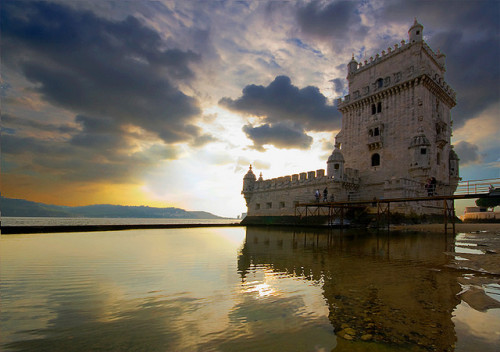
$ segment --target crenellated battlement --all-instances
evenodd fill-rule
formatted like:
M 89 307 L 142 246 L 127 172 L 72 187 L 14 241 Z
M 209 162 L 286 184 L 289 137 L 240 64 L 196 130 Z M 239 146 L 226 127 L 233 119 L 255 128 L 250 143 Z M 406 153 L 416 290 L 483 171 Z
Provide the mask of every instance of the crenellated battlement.
M 450 105 L 455 105 L 456 99 L 456 92 L 448 85 L 443 76 L 443 72 L 438 72 L 426 66 L 415 67 L 415 65 L 408 64 L 403 70 L 399 70 L 388 73 L 374 80 L 360 89 L 350 89 L 349 94 L 343 97 L 337 99 L 337 107 L 341 109 L 348 105 L 376 95 L 380 95 L 379 99 L 383 96 L 392 94 L 415 84 L 419 84 L 425 82 L 433 82 L 435 86 L 440 88 L 444 94 L 448 96 L 447 100 L 451 100 Z M 397 50 L 404 50 L 400 48 L 388 54 L 382 50 L 383 57 L 382 58 L 377 54 L 376 58 L 369 63 L 365 60 L 365 66 L 359 66 L 360 68 L 350 72 L 350 76 L 358 75 L 373 65 L 377 64 L 397 53 Z M 423 43 L 423 47 L 429 55 L 439 58 L 439 56 L 433 52 L 427 44 Z M 403 44 L 407 47 L 415 44 Z M 420 79 L 424 77 L 428 77 L 428 79 Z
M 305 172 L 269 179 L 260 179 L 255 182 L 253 189 L 254 192 L 274 189 L 285 189 L 293 187 L 312 186 L 323 184 L 328 181 L 339 182 L 353 184 L 359 184 L 359 171 L 357 170 L 346 168 L 344 177 L 341 179 L 336 179 L 325 175 L 325 170 L 323 169 Z
M 444 70 L 444 61 L 445 55 L 438 51 L 436 54 L 432 49 L 427 43 L 423 41 L 420 43 L 413 43 L 407 42 L 403 39 L 399 44 L 397 43 L 392 47 L 388 47 L 387 50 L 383 50 L 375 55 L 361 62 L 357 63 L 357 67 L 355 72 L 358 73 L 364 70 L 368 69 L 372 66 L 381 62 L 387 60 L 396 55 L 406 50 L 415 45 L 421 45 L 425 49 L 427 53 L 435 62 L 440 68 Z

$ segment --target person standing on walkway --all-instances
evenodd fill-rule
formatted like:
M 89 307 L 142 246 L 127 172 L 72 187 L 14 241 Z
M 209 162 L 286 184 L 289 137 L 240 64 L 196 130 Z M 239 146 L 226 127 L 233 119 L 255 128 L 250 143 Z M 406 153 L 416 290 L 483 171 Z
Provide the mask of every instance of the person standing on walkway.
M 316 189 L 315 194 L 316 202 L 319 202 L 320 198 L 320 193 L 319 189 Z

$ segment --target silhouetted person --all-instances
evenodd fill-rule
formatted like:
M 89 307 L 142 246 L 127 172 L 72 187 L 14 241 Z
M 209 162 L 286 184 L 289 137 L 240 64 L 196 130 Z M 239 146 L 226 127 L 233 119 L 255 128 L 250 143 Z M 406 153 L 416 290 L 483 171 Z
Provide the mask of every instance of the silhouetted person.
M 436 193 L 436 186 L 437 182 L 435 177 L 432 177 L 431 180 L 431 187 L 432 195 L 435 195 Z
M 327 202 L 328 196 L 328 191 L 326 187 L 323 192 L 323 202 Z
M 430 179 L 431 178 L 427 179 L 427 181 L 425 185 L 425 190 L 426 188 L 427 194 L 428 196 L 432 196 L 432 183 L 431 185 L 432 180 Z
M 319 202 L 320 198 L 320 192 L 318 188 L 315 192 L 316 203 L 317 202 Z

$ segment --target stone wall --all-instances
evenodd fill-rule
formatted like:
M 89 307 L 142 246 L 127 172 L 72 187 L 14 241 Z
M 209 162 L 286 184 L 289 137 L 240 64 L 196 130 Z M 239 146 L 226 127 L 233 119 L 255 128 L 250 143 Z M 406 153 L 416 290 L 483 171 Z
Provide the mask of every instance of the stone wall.
M 342 180 L 327 177 L 324 170 L 312 171 L 265 180 L 259 180 L 255 182 L 248 207 L 248 216 L 264 216 L 295 215 L 295 205 L 298 203 L 306 203 L 316 201 L 315 194 L 316 189 L 320 191 L 321 201 L 323 201 L 323 191 L 326 187 L 328 191 L 328 201 L 334 201 L 347 200 L 349 195 L 357 193 L 359 185 L 359 179 L 355 170 L 346 171 L 346 174 Z

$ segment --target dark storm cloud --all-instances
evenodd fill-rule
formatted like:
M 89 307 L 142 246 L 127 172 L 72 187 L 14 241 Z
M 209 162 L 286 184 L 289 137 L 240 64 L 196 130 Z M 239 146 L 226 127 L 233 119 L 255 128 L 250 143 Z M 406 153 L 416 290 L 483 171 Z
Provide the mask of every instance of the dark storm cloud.
M 252 125 L 246 125 L 242 128 L 245 133 L 254 143 L 254 148 L 260 151 L 264 150 L 263 146 L 267 144 L 269 145 L 273 145 L 278 148 L 290 149 L 294 148 L 301 149 L 308 149 L 312 143 L 312 137 L 308 136 L 304 131 L 299 128 L 278 123 L 273 125 L 265 124 L 254 128 Z
M 279 76 L 266 87 L 259 85 L 247 85 L 243 90 L 243 95 L 239 98 L 235 100 L 226 97 L 219 101 L 220 104 L 234 111 L 240 112 L 260 117 L 265 123 L 274 124 L 285 122 L 293 124 L 301 129 L 308 131 L 330 131 L 339 127 L 340 121 L 340 115 L 335 106 L 327 104 L 327 100 L 317 87 L 309 86 L 301 89 L 291 84 L 290 78 L 286 76 Z
M 200 136 L 200 129 L 192 124 L 201 112 L 196 100 L 186 95 L 177 87 L 176 82 L 190 80 L 195 75 L 188 65 L 201 59 L 196 53 L 167 47 L 158 33 L 142 24 L 134 16 L 115 22 L 99 17 L 88 11 L 80 11 L 57 4 L 45 2 L 8 2 L 2 5 L 1 13 L 3 56 L 6 65 L 23 73 L 28 80 L 36 84 L 36 89 L 47 101 L 79 114 L 102 117 L 117 125 L 131 124 L 156 134 L 167 143 L 187 141 Z
M 461 141 L 455 145 L 454 149 L 460 159 L 460 163 L 463 167 L 469 164 L 477 163 L 481 161 L 481 157 L 478 151 L 478 146 L 465 141 Z
M 28 170 L 30 175 L 51 175 L 66 181 L 88 182 L 103 181 L 118 183 L 125 183 L 137 181 L 143 173 L 162 160 L 175 159 L 177 155 L 176 148 L 163 145 L 157 145 L 134 152 L 129 151 L 131 146 L 123 139 L 114 134 L 102 133 L 95 135 L 83 132 L 72 139 L 72 143 L 6 134 L 2 135 L 1 144 L 3 156 L 2 165 L 4 174 Z
M 358 9 L 359 3 L 355 1 L 334 1 L 327 3 L 320 1 L 310 1 L 312 2 L 299 4 L 296 10 L 296 15 L 299 26 L 303 33 L 322 39 L 326 39 L 333 42 L 334 47 L 339 47 L 351 40 L 352 37 L 358 37 L 366 35 L 368 28 L 362 24 L 360 14 Z
M 475 117 L 483 111 L 500 100 L 500 91 L 499 87 L 500 77 L 500 36 L 499 38 L 500 26 L 496 34 L 492 33 L 485 38 L 479 38 L 472 40 L 467 40 L 464 32 L 453 31 L 438 34 L 433 38 L 433 42 L 442 44 L 438 46 L 447 56 L 447 79 L 457 94 L 457 106 L 452 112 L 455 127 L 460 127 L 469 119 Z
M 126 131 L 108 119 L 79 115 L 76 118 L 79 128 L 62 124 L 46 123 L 21 119 L 7 115 L 2 117 L 3 122 L 11 132 L 2 134 L 1 142 L 3 173 L 29 172 L 30 175 L 49 175 L 68 181 L 88 182 L 103 181 L 118 183 L 134 182 L 147 170 L 162 161 L 177 158 L 177 147 L 161 144 L 156 144 L 146 147 L 140 147 L 138 137 L 135 133 Z
M 344 86 L 345 88 L 344 80 L 337 78 L 336 78 L 331 81 L 333 84 L 335 93 L 339 94 L 340 95 L 344 93 Z
M 64 134 L 69 133 L 69 134 L 78 132 L 80 130 L 73 125 L 67 124 L 61 124 L 43 123 L 35 120 L 25 119 L 16 116 L 16 117 L 9 114 L 2 114 L 2 123 L 3 127 L 8 126 L 8 129 L 14 133 L 19 129 L 27 128 L 28 129 L 32 129 L 37 131 L 54 132 Z

